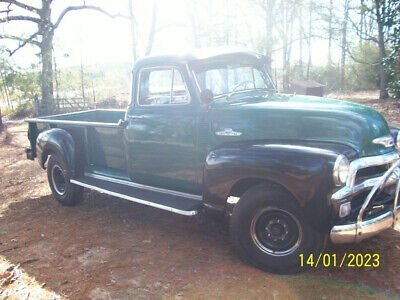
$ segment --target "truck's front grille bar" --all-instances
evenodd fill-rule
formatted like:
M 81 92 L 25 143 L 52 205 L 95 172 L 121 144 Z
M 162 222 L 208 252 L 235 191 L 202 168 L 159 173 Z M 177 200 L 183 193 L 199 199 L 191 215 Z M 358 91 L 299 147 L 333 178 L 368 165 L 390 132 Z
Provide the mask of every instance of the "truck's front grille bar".
M 357 224 L 356 233 L 357 231 L 356 242 L 358 237 L 362 235 L 363 226 L 362 228 L 363 217 L 364 213 L 370 202 L 377 192 L 383 189 L 390 177 L 394 172 L 398 172 L 398 168 L 400 167 L 400 160 L 397 160 L 385 174 L 381 177 L 379 181 L 372 189 L 368 195 L 361 208 L 358 215 L 357 220 Z M 398 221 L 397 220 L 397 206 L 400 188 L 400 180 L 398 177 L 396 188 L 393 209 L 394 222 Z
M 364 191 L 368 190 L 372 188 L 379 183 L 384 175 L 380 174 L 376 174 L 376 177 L 367 179 L 361 182 L 356 182 L 357 174 L 359 171 L 367 168 L 388 165 L 392 166 L 395 163 L 400 159 L 400 155 L 397 151 L 391 153 L 379 156 L 367 157 L 357 159 L 351 162 L 349 170 L 349 176 L 345 186 L 336 192 L 332 196 L 332 200 L 339 200 L 344 199 L 351 196 L 354 196 Z M 387 186 L 395 183 L 398 178 L 400 178 L 400 168 L 396 167 L 391 173 L 383 185 Z M 388 173 L 386 171 L 384 174 Z
M 356 184 L 356 180 L 357 174 L 359 170 L 367 168 L 376 166 L 380 166 L 388 164 L 391 164 L 395 162 L 400 158 L 400 154 L 397 151 L 386 154 L 377 156 L 359 158 L 351 162 L 349 170 L 349 176 L 346 183 L 346 187 L 353 188 Z

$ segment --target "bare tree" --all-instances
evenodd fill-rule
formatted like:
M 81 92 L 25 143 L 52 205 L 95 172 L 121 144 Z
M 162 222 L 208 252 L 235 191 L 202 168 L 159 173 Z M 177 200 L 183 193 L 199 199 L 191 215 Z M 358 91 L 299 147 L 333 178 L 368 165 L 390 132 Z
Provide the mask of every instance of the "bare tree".
M 380 71 L 380 99 L 388 98 L 387 83 L 387 76 L 386 72 L 384 68 L 384 58 L 386 57 L 384 25 L 385 21 L 386 9 L 387 9 L 386 4 L 387 4 L 385 0 L 375 0 L 375 6 L 376 20 L 378 28 L 378 43 L 379 49 L 380 65 L 379 63 Z
M 312 27 L 313 21 L 313 14 L 314 4 L 312 0 L 310 0 L 308 9 L 309 9 L 308 32 L 307 44 L 308 48 L 308 55 L 307 74 L 307 79 L 311 78 L 310 77 L 310 73 L 312 61 L 312 53 L 311 46 L 313 31 L 312 32 L 313 25 Z
M 157 5 L 157 0 L 153 0 L 152 7 L 152 17 L 150 30 L 147 43 L 145 52 L 145 56 L 149 55 L 151 52 L 154 42 L 155 36 L 157 31 L 156 27 L 157 17 L 158 6 Z
M 267 59 L 267 67 L 271 70 L 273 50 L 275 39 L 274 32 L 275 34 L 275 19 L 276 21 L 275 6 L 278 1 L 272 0 L 252 0 L 254 4 L 262 10 L 264 14 L 265 22 L 265 55 Z
M 298 28 L 299 34 L 299 61 L 300 77 L 303 77 L 303 45 L 304 29 L 302 20 L 303 16 L 303 7 L 301 4 L 299 8 L 298 20 L 299 24 Z
M 333 32 L 333 0 L 329 0 L 329 5 L 328 24 L 328 65 L 331 66 L 332 64 L 332 50 Z
M 282 42 L 282 53 L 283 73 L 283 77 L 282 84 L 284 90 L 288 90 L 289 86 L 290 79 L 291 65 L 291 53 L 293 41 L 293 26 L 295 17 L 296 1 L 281 2 L 281 6 L 279 8 L 280 13 L 281 25 L 279 29 Z
M 53 104 L 53 41 L 55 31 L 59 26 L 66 15 L 74 11 L 83 10 L 94 10 L 113 18 L 119 16 L 110 14 L 101 8 L 96 6 L 89 5 L 71 6 L 66 7 L 55 20 L 55 22 L 52 22 L 52 12 L 51 7 L 54 0 L 41 0 L 41 7 L 37 7 L 30 5 L 28 0 L 24 2 L 15 0 L 0 0 L 0 1 L 7 9 L 1 10 L 0 16 L 0 23 L 11 22 L 29 22 L 36 26 L 37 30 L 28 37 L 5 34 L 0 34 L 0 39 L 9 39 L 18 41 L 18 45 L 14 50 L 9 50 L 9 54 L 12 55 L 25 46 L 29 44 L 39 47 L 42 67 L 40 80 L 41 82 L 42 106 L 48 108 L 46 113 L 51 112 Z M 13 14 L 15 7 L 25 12 L 20 15 Z
M 131 30 L 132 51 L 132 55 L 133 63 L 135 63 L 137 59 L 137 39 L 136 24 L 136 20 L 134 14 L 133 4 L 133 0 L 128 0 L 129 12 L 129 18 Z
M 344 3 L 344 14 L 341 31 L 341 38 L 342 36 L 341 45 L 341 52 L 340 73 L 340 90 L 342 91 L 344 90 L 345 74 L 346 57 L 347 41 L 347 25 L 349 21 L 349 10 L 350 0 L 345 0 Z
M 193 45 L 195 48 L 199 48 L 201 44 L 200 41 L 198 20 L 196 12 L 197 5 L 197 1 L 192 1 L 190 2 L 185 2 L 186 6 L 186 10 L 188 15 L 189 22 L 191 27 L 193 41 Z
M 386 56 L 386 45 L 387 41 L 386 36 L 388 30 L 388 26 L 385 22 L 388 14 L 388 0 L 360 0 L 361 9 L 360 11 L 361 17 L 359 22 L 354 22 L 350 17 L 348 20 L 352 25 L 354 31 L 361 41 L 375 42 L 379 49 L 379 60 L 374 62 L 363 61 L 356 58 L 346 46 L 346 52 L 355 62 L 370 65 L 379 65 L 380 73 L 380 99 L 384 99 L 388 97 L 387 85 L 388 79 L 384 66 L 384 60 Z

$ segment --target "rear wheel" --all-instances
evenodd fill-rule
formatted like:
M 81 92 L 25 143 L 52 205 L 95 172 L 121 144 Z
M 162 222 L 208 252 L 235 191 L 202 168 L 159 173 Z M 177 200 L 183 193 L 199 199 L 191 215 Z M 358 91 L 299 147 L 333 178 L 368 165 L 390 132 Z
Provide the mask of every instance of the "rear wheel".
M 83 188 L 79 186 L 70 183 L 70 179 L 66 171 L 66 167 L 58 156 L 52 153 L 48 162 L 47 169 L 48 181 L 54 197 L 58 202 L 65 206 L 73 206 L 78 204 L 82 202 L 83 196 Z
M 305 219 L 301 209 L 291 195 L 280 187 L 272 184 L 263 184 L 251 188 L 243 194 L 241 198 L 234 208 L 230 222 L 230 231 L 233 241 L 241 256 L 247 261 L 258 268 L 270 272 L 282 274 L 287 274 L 296 273 L 301 271 L 299 254 L 303 254 L 305 258 L 310 254 L 322 251 L 324 244 L 324 235 L 316 231 Z

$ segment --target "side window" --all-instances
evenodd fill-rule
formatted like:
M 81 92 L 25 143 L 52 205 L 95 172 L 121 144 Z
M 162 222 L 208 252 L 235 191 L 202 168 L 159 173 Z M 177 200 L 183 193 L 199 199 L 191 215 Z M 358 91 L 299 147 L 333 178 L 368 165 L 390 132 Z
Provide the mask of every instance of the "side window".
M 189 95 L 187 90 L 183 79 L 181 74 L 178 69 L 173 69 L 173 78 L 172 95 L 172 99 L 171 104 L 185 104 L 190 102 Z
M 190 102 L 190 98 L 183 79 L 179 70 L 172 68 L 167 69 L 150 69 L 141 71 L 139 87 L 139 105 L 162 105 L 185 104 Z

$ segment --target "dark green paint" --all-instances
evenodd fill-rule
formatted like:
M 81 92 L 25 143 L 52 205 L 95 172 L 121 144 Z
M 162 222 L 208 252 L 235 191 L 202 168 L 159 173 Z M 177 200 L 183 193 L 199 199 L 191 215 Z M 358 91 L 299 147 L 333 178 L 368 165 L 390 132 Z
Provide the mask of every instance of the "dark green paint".
M 93 124 L 82 126 L 80 130 L 85 131 L 86 171 L 124 179 L 128 178 L 138 183 L 196 194 L 202 194 L 202 180 L 204 163 L 208 153 L 226 142 L 262 140 L 293 144 L 297 141 L 309 141 L 328 142 L 347 145 L 356 150 L 359 156 L 370 156 L 383 154 L 394 150 L 394 147 L 388 148 L 372 143 L 373 139 L 390 134 L 388 125 L 382 116 L 371 108 L 357 104 L 335 100 L 305 96 L 297 96 L 256 91 L 236 94 L 227 101 L 222 97 L 207 105 L 200 103 L 198 91 L 190 68 L 204 62 L 211 63 L 225 59 L 244 59 L 262 64 L 260 57 L 248 53 L 196 57 L 192 56 L 163 56 L 144 59 L 137 63 L 133 73 L 132 102 L 127 111 L 117 110 L 99 110 L 41 118 L 45 120 L 68 121 L 79 122 L 69 125 L 74 127 L 81 122 L 93 122 Z M 173 66 L 179 68 L 187 84 L 191 97 L 191 103 L 186 105 L 138 107 L 135 103 L 138 72 L 144 67 Z M 215 136 L 215 132 L 228 128 L 243 133 L 240 137 Z M 54 122 L 50 124 L 37 123 L 38 132 L 50 127 L 65 127 Z M 117 126 L 118 121 L 126 118 L 127 128 Z M 141 116 L 141 119 L 131 119 L 130 116 Z M 100 125 L 109 123 L 107 128 Z
M 255 140 L 259 139 L 274 140 L 290 140 L 315 141 L 341 143 L 352 147 L 362 156 L 371 156 L 383 154 L 393 151 L 395 146 L 388 148 L 371 142 L 376 138 L 390 134 L 389 126 L 383 117 L 373 109 L 359 104 L 336 100 L 308 96 L 273 94 L 262 96 L 256 96 L 252 95 L 232 97 L 228 102 L 223 98 L 216 100 L 211 107 L 213 126 L 213 131 L 219 131 L 225 128 L 231 128 L 235 131 L 244 133 L 239 137 L 214 137 L 212 144 L 216 146 L 225 140 Z

